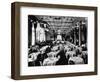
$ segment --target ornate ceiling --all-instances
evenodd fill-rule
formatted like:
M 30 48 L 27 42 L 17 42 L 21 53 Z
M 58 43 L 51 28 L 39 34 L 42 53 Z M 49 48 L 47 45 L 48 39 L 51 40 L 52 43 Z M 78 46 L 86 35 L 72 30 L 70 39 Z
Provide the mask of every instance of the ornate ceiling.
M 78 22 L 82 21 L 86 23 L 87 23 L 87 17 L 76 17 L 62 16 L 54 16 L 40 15 L 34 15 L 36 16 L 32 15 L 34 17 L 39 20 L 47 22 L 49 25 L 49 27 L 50 29 L 55 31 L 56 33 L 58 29 L 59 31 L 60 29 L 63 33 L 66 32 L 66 33 L 70 31 L 72 28 L 76 26 Z M 33 18 L 33 20 L 34 20 L 34 19 Z
M 41 16 L 37 15 L 36 17 L 40 20 L 45 21 L 51 26 L 49 27 L 51 30 L 55 30 L 57 33 L 57 29 L 58 31 L 59 29 L 63 32 L 69 32 L 76 24 L 76 23 L 81 21 L 86 22 L 87 20 L 87 18 L 85 17 L 76 17 L 62 16 Z

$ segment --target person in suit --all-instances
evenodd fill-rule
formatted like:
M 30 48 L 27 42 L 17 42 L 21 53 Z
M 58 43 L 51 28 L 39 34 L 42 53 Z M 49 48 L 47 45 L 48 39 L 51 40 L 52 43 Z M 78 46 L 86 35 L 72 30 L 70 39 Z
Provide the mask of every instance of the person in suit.
M 60 58 L 56 63 L 56 65 L 67 65 L 68 63 L 67 59 L 65 55 L 64 47 L 61 43 L 59 47 L 60 52 L 57 54 L 57 57 L 60 56 Z

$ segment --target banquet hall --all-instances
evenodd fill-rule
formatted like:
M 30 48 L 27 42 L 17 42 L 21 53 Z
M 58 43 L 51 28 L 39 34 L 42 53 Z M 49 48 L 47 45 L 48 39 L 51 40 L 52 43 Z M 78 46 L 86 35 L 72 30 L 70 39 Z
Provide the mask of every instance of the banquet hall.
M 88 40 L 87 42 L 88 38 L 87 32 L 88 26 L 88 18 L 86 17 L 80 17 L 62 16 L 56 16 L 38 15 L 28 15 L 28 65 L 29 67 L 36 66 L 50 66 L 65 65 L 69 65 L 84 64 L 88 64 L 88 45 L 87 47 Z

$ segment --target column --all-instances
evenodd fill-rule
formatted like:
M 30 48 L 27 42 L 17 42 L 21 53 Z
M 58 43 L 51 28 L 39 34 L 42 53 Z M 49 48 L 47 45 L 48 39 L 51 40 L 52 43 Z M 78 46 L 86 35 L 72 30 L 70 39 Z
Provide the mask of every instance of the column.
M 32 23 L 32 45 L 36 44 L 35 43 L 35 38 L 34 27 L 34 23 Z
M 36 29 L 37 25 L 36 22 L 33 22 L 32 25 L 32 45 L 35 45 L 36 41 Z
M 74 43 L 76 46 L 76 28 L 74 28 Z
M 80 21 L 79 26 L 79 46 L 81 46 L 81 33 L 82 21 Z

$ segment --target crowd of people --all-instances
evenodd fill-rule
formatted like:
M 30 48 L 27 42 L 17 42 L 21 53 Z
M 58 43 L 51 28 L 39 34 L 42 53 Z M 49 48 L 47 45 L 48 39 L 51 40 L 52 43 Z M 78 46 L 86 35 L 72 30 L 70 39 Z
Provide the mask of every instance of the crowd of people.
M 30 47 L 28 53 L 29 51 L 28 56 L 28 66 L 46 66 L 61 65 L 67 65 L 82 64 L 87 64 L 88 62 L 87 46 L 87 44 L 82 44 L 81 46 L 77 46 L 67 41 L 61 41 L 57 40 L 59 41 L 44 42 L 39 43 L 41 44 L 37 44 L 35 45 Z

